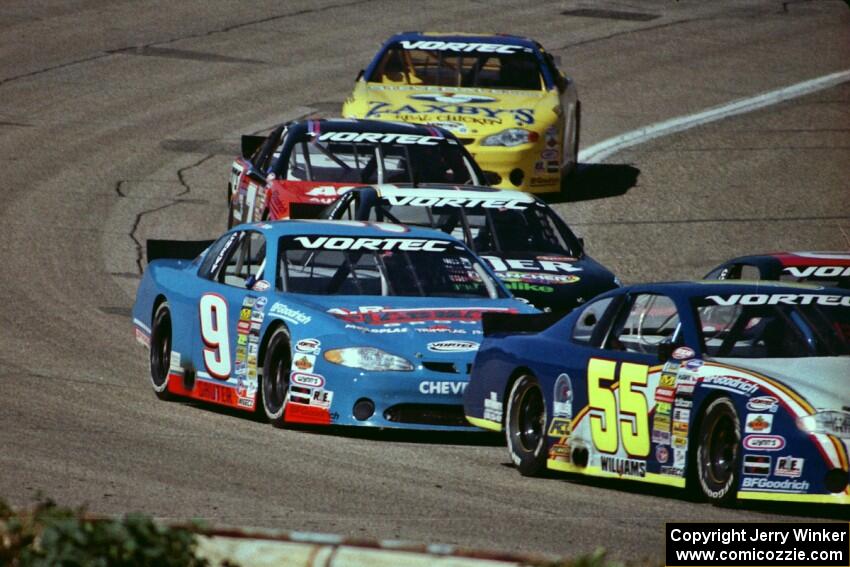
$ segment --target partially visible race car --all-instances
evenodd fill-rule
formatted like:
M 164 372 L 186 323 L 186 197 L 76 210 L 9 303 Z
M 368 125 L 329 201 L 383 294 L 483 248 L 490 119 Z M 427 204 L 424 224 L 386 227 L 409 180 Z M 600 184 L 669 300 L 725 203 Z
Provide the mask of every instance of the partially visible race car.
M 780 252 L 769 254 L 744 256 L 732 259 L 715 268 L 705 276 L 706 279 L 729 280 L 778 280 L 786 282 L 811 283 L 826 286 L 850 289 L 850 252 Z
M 460 242 L 441 232 L 393 225 L 316 221 L 284 221 L 235 227 L 213 243 L 148 242 L 148 263 L 132 312 L 136 338 L 150 348 L 150 372 L 153 389 L 160 398 L 180 396 L 259 413 L 277 425 L 301 423 L 441 430 L 474 430 L 464 419 L 461 398 L 481 335 L 481 315 L 487 311 L 527 313 L 535 310 L 511 296 L 491 271 Z
M 474 160 L 452 134 L 436 127 L 366 120 L 323 119 L 297 121 L 280 125 L 268 136 L 242 136 L 242 156 L 233 162 L 228 187 L 228 229 L 235 224 L 271 219 L 312 218 L 348 188 L 364 184 L 394 182 L 438 182 L 483 184 L 484 176 Z
M 533 195 L 484 187 L 425 184 L 415 187 L 399 184 L 355 188 L 345 194 L 322 215 L 326 218 L 398 223 L 439 229 L 460 239 L 491 267 L 515 296 L 525 299 L 540 310 L 565 312 L 601 293 L 619 286 L 619 281 L 611 272 L 585 253 L 583 240 L 575 236 L 563 220 L 544 202 Z
M 358 76 L 353 92 L 344 104 L 342 113 L 345 117 L 391 120 L 437 125 L 453 132 L 465 144 L 488 175 L 488 185 L 537 193 L 561 191 L 561 177 L 576 167 L 579 147 L 580 104 L 575 83 L 558 69 L 554 58 L 535 40 L 510 35 L 452 34 L 410 32 L 395 35 L 386 41 L 368 67 Z
M 608 292 L 556 322 L 550 314 L 516 317 L 484 316 L 485 337 L 475 361 L 464 407 L 470 422 L 490 430 L 505 430 L 510 456 L 522 475 L 535 475 L 547 468 L 558 471 L 691 488 L 712 502 L 723 504 L 739 499 L 842 504 L 850 504 L 848 453 L 850 440 L 850 292 L 800 284 L 716 282 L 633 285 Z

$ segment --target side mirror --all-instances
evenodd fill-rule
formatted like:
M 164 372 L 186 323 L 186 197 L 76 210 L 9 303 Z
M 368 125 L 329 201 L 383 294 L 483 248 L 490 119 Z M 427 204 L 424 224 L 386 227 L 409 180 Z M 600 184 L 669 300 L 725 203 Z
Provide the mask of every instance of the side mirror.
M 364 71 L 362 68 L 358 73 L 355 79 L 355 81 L 359 81 L 364 75 Z
M 669 342 L 663 342 L 658 345 L 658 349 L 657 353 L 659 362 L 666 363 L 671 357 L 676 347 L 675 343 Z
M 582 325 L 588 327 L 592 326 L 596 324 L 598 320 L 595 314 L 591 312 L 591 313 L 586 314 L 582 321 Z
M 555 76 L 554 81 L 557 87 L 560 92 L 564 92 L 566 90 L 569 83 L 569 80 L 563 72 L 557 71 Z
M 582 252 L 584 251 L 585 247 L 585 241 L 583 237 L 577 237 L 578 243 Z

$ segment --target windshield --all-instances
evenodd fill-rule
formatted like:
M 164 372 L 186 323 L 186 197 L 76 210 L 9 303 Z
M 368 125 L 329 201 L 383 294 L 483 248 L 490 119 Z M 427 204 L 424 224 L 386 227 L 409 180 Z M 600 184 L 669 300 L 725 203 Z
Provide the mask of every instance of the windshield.
M 327 132 L 317 136 L 312 136 L 295 144 L 287 164 L 278 164 L 276 169 L 286 169 L 275 172 L 289 180 L 298 180 L 349 183 L 450 183 L 465 184 L 476 182 L 474 171 L 461 146 L 450 143 L 443 137 L 406 134 L 362 133 L 352 132 Z
M 428 227 L 443 231 L 463 241 L 477 253 L 519 253 L 528 252 L 576 256 L 580 256 L 580 246 L 576 237 L 544 203 L 505 199 L 501 200 L 485 199 L 466 193 L 454 193 L 444 191 L 437 196 L 431 193 L 407 196 L 387 196 L 381 200 L 380 206 L 373 207 L 369 214 L 370 220 Z M 451 202 L 451 206 L 441 206 L 446 202 Z
M 692 300 L 698 317 L 703 343 L 703 351 L 709 356 L 739 358 L 782 358 L 843 355 L 850 354 L 850 296 L 806 294 L 734 294 L 730 296 L 712 296 Z
M 525 47 L 499 44 L 449 43 L 437 41 L 420 41 L 416 42 L 401 42 L 386 50 L 368 81 L 386 84 L 394 84 L 522 90 L 543 90 L 539 60 L 530 49 Z M 457 46 L 461 51 L 444 48 L 451 45 Z
M 447 241 L 416 238 L 389 238 L 334 236 L 295 236 L 282 238 L 279 275 L 284 291 L 320 295 L 404 296 L 497 298 L 505 296 L 477 259 L 459 244 Z

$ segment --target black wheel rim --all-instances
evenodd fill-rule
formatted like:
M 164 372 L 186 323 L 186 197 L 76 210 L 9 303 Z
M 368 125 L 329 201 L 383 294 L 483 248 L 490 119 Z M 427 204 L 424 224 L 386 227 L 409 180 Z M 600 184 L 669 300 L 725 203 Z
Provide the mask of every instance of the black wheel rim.
M 263 392 L 267 407 L 270 413 L 277 413 L 283 406 L 285 402 L 289 384 L 290 363 L 287 357 L 275 352 L 270 370 L 270 376 L 264 376 L 263 381 Z
M 738 441 L 735 433 L 736 427 L 733 419 L 727 415 L 720 415 L 715 420 L 709 433 L 705 454 L 705 465 L 710 481 L 719 486 L 723 486 L 733 477 L 737 454 Z
M 531 386 L 523 393 L 519 402 L 518 428 L 519 438 L 520 442 L 525 450 L 530 452 L 536 449 L 542 438 L 543 424 L 545 417 L 543 399 L 539 389 L 535 386 Z
M 157 319 L 155 342 L 151 348 L 151 356 L 152 376 L 154 383 L 157 387 L 161 387 L 166 381 L 170 364 L 170 351 L 171 333 L 170 318 L 167 313 Z

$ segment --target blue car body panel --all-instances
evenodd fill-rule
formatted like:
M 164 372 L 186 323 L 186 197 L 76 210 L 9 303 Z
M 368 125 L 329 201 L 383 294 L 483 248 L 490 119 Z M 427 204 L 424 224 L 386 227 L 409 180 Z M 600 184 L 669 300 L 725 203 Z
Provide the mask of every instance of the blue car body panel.
M 289 235 L 388 237 L 388 232 L 374 225 L 316 221 L 279 221 L 271 223 L 235 226 L 195 260 L 158 259 L 150 263 L 140 283 L 132 315 L 137 339 L 150 345 L 152 321 L 158 305 L 167 300 L 171 315 L 172 335 L 168 392 L 246 410 L 255 410 L 266 345 L 274 329 L 285 325 L 291 338 L 293 369 L 292 385 L 285 420 L 305 423 L 422 429 L 479 430 L 465 422 L 461 404 L 474 354 L 481 339 L 481 314 L 488 311 L 528 313 L 535 310 L 512 298 L 493 275 L 489 273 L 505 298 L 480 298 L 343 295 L 318 295 L 282 292 L 272 281 L 249 289 L 202 278 L 205 265 L 216 261 L 219 246 L 243 231 L 261 232 L 266 242 L 265 258 L 278 258 L 278 240 Z M 322 353 L 346 347 L 374 347 L 413 362 L 413 371 L 367 371 L 328 362 Z M 354 418 L 352 407 L 361 397 L 374 401 L 374 415 L 365 421 Z M 400 236 L 458 242 L 442 232 L 413 228 Z M 208 325 L 207 338 L 202 337 L 202 317 L 217 319 L 219 310 L 225 312 L 226 332 Z M 215 340 L 226 337 L 226 348 Z
M 811 433 L 798 426 L 798 420 L 826 410 L 834 413 L 845 429 L 850 428 L 850 395 L 846 381 L 850 373 L 850 355 L 765 359 L 711 357 L 705 354 L 691 298 L 709 295 L 755 301 L 764 296 L 777 297 L 823 296 L 850 312 L 850 292 L 820 287 L 743 282 L 679 282 L 630 286 L 605 293 L 540 332 L 487 334 L 477 355 L 465 397 L 465 412 L 472 423 L 493 430 L 504 430 L 511 385 L 518 376 L 531 375 L 541 387 L 546 407 L 545 442 L 548 468 L 566 472 L 684 487 L 687 479 L 694 480 L 695 454 L 702 412 L 713 399 L 724 396 L 732 401 L 740 421 L 737 499 L 850 504 L 848 449 L 850 435 Z M 661 294 L 672 300 L 678 309 L 682 335 L 671 358 L 661 362 L 657 354 L 631 352 L 591 345 L 609 345 L 608 341 L 581 345 L 572 338 L 577 325 L 597 302 L 611 300 L 597 324 L 605 333 L 621 307 L 640 294 Z M 604 419 L 612 419 L 618 426 L 616 450 L 601 450 L 598 442 L 608 428 Z M 623 438 L 650 440 L 643 454 L 630 455 Z M 636 413 L 623 411 L 622 383 L 629 383 Z M 600 403 L 590 399 L 591 389 L 596 396 L 616 400 L 615 413 L 604 412 Z M 623 377 L 642 373 L 646 376 L 646 384 Z

